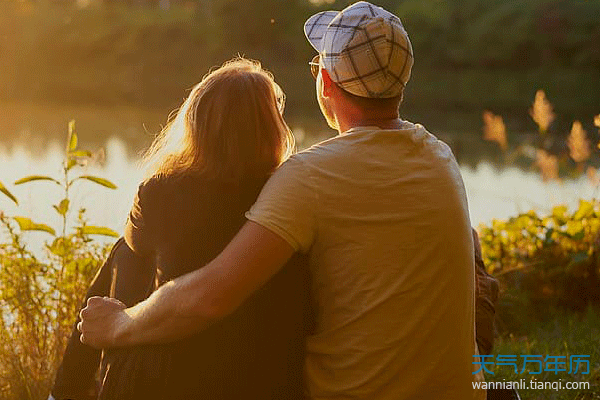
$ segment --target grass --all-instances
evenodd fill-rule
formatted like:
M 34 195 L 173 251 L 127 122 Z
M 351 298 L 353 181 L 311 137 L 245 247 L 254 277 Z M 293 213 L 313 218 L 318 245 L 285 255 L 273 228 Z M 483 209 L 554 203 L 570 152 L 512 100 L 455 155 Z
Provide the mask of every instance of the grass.
M 561 372 L 557 373 L 544 371 L 538 375 L 530 375 L 529 372 L 537 372 L 537 364 L 529 364 L 524 373 L 517 374 L 511 366 L 497 365 L 488 367 L 495 375 L 486 374 L 486 381 L 518 381 L 523 378 L 528 381 L 533 378 L 540 382 L 562 382 L 564 386 L 568 382 L 589 382 L 590 389 L 573 390 L 533 389 L 519 391 L 523 400 L 585 400 L 600 399 L 600 311 L 589 308 L 584 314 L 579 315 L 556 312 L 553 317 L 541 322 L 531 320 L 522 327 L 526 333 L 518 335 L 508 334 L 496 340 L 494 351 L 495 358 L 499 355 L 517 355 L 517 366 L 520 373 L 523 366 L 521 355 L 566 356 L 567 364 L 567 372 Z M 590 365 L 589 374 L 568 374 L 569 366 L 568 361 L 570 355 L 589 355 Z

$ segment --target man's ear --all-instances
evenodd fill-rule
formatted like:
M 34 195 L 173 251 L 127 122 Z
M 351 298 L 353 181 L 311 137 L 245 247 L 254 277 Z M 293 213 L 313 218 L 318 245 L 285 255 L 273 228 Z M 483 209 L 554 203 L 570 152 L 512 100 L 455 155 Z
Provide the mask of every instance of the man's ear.
M 324 97 L 330 97 L 335 86 L 335 84 L 331 78 L 328 72 L 325 68 L 321 68 L 321 78 L 323 82 L 323 93 L 322 93 Z

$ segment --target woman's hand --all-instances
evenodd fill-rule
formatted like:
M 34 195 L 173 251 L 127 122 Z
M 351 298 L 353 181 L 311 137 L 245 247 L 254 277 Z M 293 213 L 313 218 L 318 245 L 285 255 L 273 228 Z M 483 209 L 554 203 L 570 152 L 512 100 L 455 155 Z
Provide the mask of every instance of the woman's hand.
M 80 313 L 81 322 L 78 323 L 77 328 L 81 334 L 80 339 L 82 343 L 89 345 L 98 349 L 121 346 L 125 345 L 123 338 L 126 327 L 131 318 L 125 313 L 126 305 L 117 299 L 106 297 L 92 297 L 87 300 L 87 305 Z

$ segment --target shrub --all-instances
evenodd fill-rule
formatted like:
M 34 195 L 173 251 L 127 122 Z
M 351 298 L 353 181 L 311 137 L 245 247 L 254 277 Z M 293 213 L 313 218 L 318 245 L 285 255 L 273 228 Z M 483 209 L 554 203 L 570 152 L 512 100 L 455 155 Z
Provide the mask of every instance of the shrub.
M 596 200 L 590 201 L 580 200 L 579 208 L 570 213 L 565 206 L 555 206 L 550 215 L 540 216 L 531 211 L 505 221 L 493 220 L 491 226 L 480 226 L 481 242 L 485 261 L 489 271 L 499 277 L 503 285 L 505 307 L 511 305 L 513 310 L 524 311 L 531 316 L 544 317 L 549 310 L 559 308 L 582 311 L 591 305 L 600 306 L 600 254 L 598 249 L 600 237 L 600 201 Z M 512 313 L 503 316 L 511 321 Z
M 588 201 L 581 199 L 577 210 L 570 213 L 566 206 L 555 206 L 549 215 L 541 216 L 531 211 L 505 221 L 493 220 L 491 226 L 481 225 L 480 230 L 483 253 L 490 272 L 500 276 L 505 288 L 504 306 L 511 304 L 531 315 L 543 317 L 549 309 L 560 308 L 581 311 L 590 306 L 600 306 L 600 255 L 598 249 L 600 242 L 600 202 L 595 199 Z M 553 108 L 543 91 L 539 89 L 529 114 L 538 126 L 537 146 L 525 143 L 512 150 L 506 138 L 506 129 L 501 117 L 488 111 L 484 113 L 484 139 L 496 142 L 504 153 L 505 162 L 509 163 L 524 155 L 528 156 L 531 164 L 540 170 L 543 180 L 560 180 L 565 177 L 578 177 L 586 173 L 590 181 L 598 187 L 597 169 L 593 165 L 597 158 L 594 150 L 600 146 L 594 146 L 580 122 L 575 120 L 567 138 L 552 133 L 550 129 L 556 117 Z M 594 125 L 600 128 L 600 114 L 594 118 Z
M 74 181 L 85 180 L 108 187 L 115 187 L 110 182 L 98 177 L 83 175 L 71 178 L 71 171 L 91 157 L 91 153 L 77 148 L 77 137 L 73 121 L 69 126 L 69 134 L 63 167 L 64 176 L 60 179 L 37 175 L 20 179 L 16 184 L 47 180 L 53 181 L 63 188 L 65 197 L 52 207 L 62 218 L 61 234 L 56 237 L 56 230 L 46 224 L 36 223 L 25 217 L 9 217 L 0 211 L 0 225 L 7 240 L 0 243 L 0 399 L 41 399 L 47 397 L 86 288 L 107 254 L 107 247 L 95 244 L 89 235 L 99 234 L 113 236 L 118 235 L 107 228 L 88 225 L 85 219 L 85 209 L 80 209 L 77 214 L 75 226 L 70 233 L 66 231 L 70 208 L 69 191 Z M 54 237 L 52 241 L 46 242 L 42 251 L 33 251 L 26 244 L 28 231 L 41 231 Z M 15 201 L 8 191 L 2 192 Z
M 0 398 L 13 399 L 40 399 L 47 396 L 82 299 L 82 295 L 106 254 L 105 249 L 91 243 L 89 237 L 80 228 L 71 234 L 57 238 L 54 246 L 49 246 L 44 255 L 45 260 L 38 258 L 24 243 L 24 234 L 16 229 L 14 223 L 6 215 L 0 215 L 0 222 L 8 232 L 9 242 L 0 244 L 0 302 L 2 312 L 0 328 Z

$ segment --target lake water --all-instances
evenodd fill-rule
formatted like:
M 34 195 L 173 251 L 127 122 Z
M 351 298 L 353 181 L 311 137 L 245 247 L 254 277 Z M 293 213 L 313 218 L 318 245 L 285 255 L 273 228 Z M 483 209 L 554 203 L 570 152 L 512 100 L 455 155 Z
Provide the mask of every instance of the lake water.
M 91 108 L 46 110 L 39 120 L 24 115 L 20 118 L 16 110 L 4 110 L 3 115 L 12 117 L 0 120 L 0 179 L 19 200 L 19 206 L 14 205 L 8 198 L 0 194 L 0 209 L 10 216 L 27 216 L 38 222 L 47 224 L 58 229 L 61 220 L 51 206 L 60 201 L 62 195 L 60 187 L 52 182 L 42 181 L 16 186 L 12 183 L 23 176 L 38 174 L 60 178 L 66 127 L 67 115 L 79 115 L 78 126 L 80 132 L 80 143 L 82 147 L 94 151 L 103 148 L 106 155 L 103 163 L 93 163 L 85 167 L 73 169 L 73 177 L 82 174 L 99 176 L 108 179 L 118 186 L 117 190 L 111 190 L 86 181 L 78 181 L 71 190 L 71 198 L 74 209 L 71 215 L 76 216 L 75 210 L 81 207 L 87 208 L 89 224 L 106 226 L 122 234 L 125 221 L 138 185 L 144 174 L 137 165 L 140 151 L 148 144 L 153 133 L 157 131 L 165 113 L 161 111 L 161 117 L 131 109 L 107 110 Z M 472 224 L 488 223 L 494 218 L 504 219 L 533 209 L 541 213 L 548 213 L 554 205 L 565 204 L 572 208 L 576 207 L 579 198 L 593 198 L 596 189 L 585 177 L 575 180 L 545 183 L 536 171 L 527 171 L 517 168 L 498 169 L 484 160 L 474 168 L 467 166 L 461 167 L 468 197 Z M 305 146 L 326 137 L 332 133 L 321 129 L 319 134 L 308 136 L 299 124 L 292 124 L 295 134 L 301 138 Z M 46 233 L 31 233 L 30 239 L 35 242 L 50 238 Z M 101 132 L 95 136 L 89 132 Z

